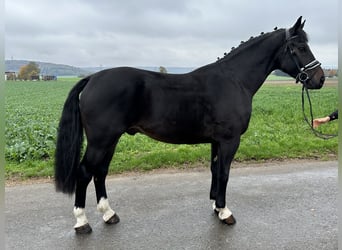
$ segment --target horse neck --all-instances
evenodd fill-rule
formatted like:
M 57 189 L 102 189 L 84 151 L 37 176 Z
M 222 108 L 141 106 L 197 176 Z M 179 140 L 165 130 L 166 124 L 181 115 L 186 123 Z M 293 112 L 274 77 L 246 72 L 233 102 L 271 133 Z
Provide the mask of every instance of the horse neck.
M 242 45 L 230 54 L 216 63 L 225 69 L 222 71 L 225 72 L 226 76 L 239 84 L 243 85 L 253 96 L 264 82 L 268 75 L 277 68 L 277 56 L 280 50 L 283 46 L 285 42 L 284 30 L 278 30 L 251 40 Z

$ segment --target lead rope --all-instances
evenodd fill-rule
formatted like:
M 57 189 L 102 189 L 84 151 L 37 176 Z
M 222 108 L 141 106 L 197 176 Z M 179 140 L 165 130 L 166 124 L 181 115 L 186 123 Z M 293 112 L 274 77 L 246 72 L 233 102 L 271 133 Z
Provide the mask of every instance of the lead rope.
M 322 133 L 314 128 L 313 127 L 313 118 L 312 105 L 308 89 L 307 88 L 305 85 L 305 81 L 303 84 L 302 91 L 302 109 L 304 118 L 307 123 L 311 129 L 314 134 L 318 137 L 325 140 L 334 138 L 338 136 L 338 134 L 328 134 Z M 309 107 L 310 111 L 311 121 L 309 121 L 309 120 L 305 113 L 305 109 L 304 90 L 308 99 Z

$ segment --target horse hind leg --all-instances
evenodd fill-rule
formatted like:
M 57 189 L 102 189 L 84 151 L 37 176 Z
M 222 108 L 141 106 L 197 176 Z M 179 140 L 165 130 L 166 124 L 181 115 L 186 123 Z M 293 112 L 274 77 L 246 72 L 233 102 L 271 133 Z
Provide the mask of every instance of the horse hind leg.
M 97 210 L 102 213 L 103 213 L 103 219 L 106 224 L 110 225 L 119 223 L 120 219 L 116 212 L 110 207 L 109 203 L 107 198 L 101 198 L 99 202 L 98 201 Z
M 114 150 L 114 146 L 111 148 L 99 148 L 92 145 L 88 144 L 85 154 L 82 160 L 77 174 L 76 191 L 75 196 L 74 215 L 76 219 L 76 223 L 74 227 L 76 233 L 80 234 L 84 234 L 91 233 L 92 231 L 87 218 L 85 214 L 86 194 L 87 188 L 93 176 L 94 176 L 95 187 L 102 186 L 96 184 L 102 178 L 104 183 L 105 177 L 108 171 L 108 166 Z M 97 193 L 102 194 L 106 199 L 106 195 L 105 188 L 97 188 Z
M 75 230 L 77 234 L 87 234 L 92 232 L 92 230 L 88 222 L 88 220 L 85 214 L 85 210 L 86 194 L 87 187 L 92 178 L 92 174 L 91 173 L 87 168 L 83 161 L 82 161 L 78 170 L 77 177 L 76 188 L 75 199 L 75 203 L 73 213 L 76 219 L 76 223 L 74 227 Z
M 115 148 L 117 141 L 116 141 L 115 145 L 114 145 L 108 150 L 106 154 L 103 162 L 100 167 L 101 168 L 96 169 L 94 175 L 94 183 L 96 192 L 97 204 L 97 210 L 102 213 L 103 213 L 103 219 L 106 224 L 117 224 L 120 220 L 120 219 L 116 212 L 111 208 L 109 204 L 106 190 L 105 181 L 107 175 L 110 162 L 114 153 Z
M 226 205 L 224 208 L 218 208 L 216 207 L 216 203 L 214 200 L 213 204 L 213 208 L 214 212 L 218 215 L 219 219 L 224 223 L 228 225 L 234 225 L 236 222 L 236 220 L 232 213 L 228 208 Z
M 76 223 L 74 227 L 76 233 L 79 234 L 88 234 L 92 232 L 92 229 L 88 222 L 87 218 L 85 214 L 85 209 L 83 208 L 74 207 L 74 208 L 73 212 L 76 219 Z

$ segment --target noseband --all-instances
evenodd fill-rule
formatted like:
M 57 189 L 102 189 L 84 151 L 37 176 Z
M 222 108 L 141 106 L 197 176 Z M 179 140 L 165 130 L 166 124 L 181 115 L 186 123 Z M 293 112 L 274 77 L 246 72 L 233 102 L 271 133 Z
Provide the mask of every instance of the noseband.
M 302 67 L 301 68 L 299 62 L 298 57 L 291 46 L 290 47 L 289 41 L 298 36 L 290 36 L 290 33 L 288 29 L 287 28 L 285 32 L 286 36 L 286 50 L 288 49 L 290 53 L 292 59 L 295 63 L 299 72 L 296 77 L 296 83 L 301 82 L 304 86 L 309 79 L 310 79 L 308 74 L 306 71 L 315 69 L 316 68 L 320 66 L 322 64 L 317 60 L 315 59 Z

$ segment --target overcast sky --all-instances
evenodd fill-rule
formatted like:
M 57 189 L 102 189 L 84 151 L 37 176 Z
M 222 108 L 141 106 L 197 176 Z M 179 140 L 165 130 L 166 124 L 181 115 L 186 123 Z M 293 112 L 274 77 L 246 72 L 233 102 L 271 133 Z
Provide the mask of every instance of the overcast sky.
M 309 44 L 315 56 L 325 67 L 338 67 L 338 0 L 315 1 L 309 0 L 168 0 L 62 0 L 55 1 L 49 0 L 6 0 L 5 5 L 6 22 L 5 30 L 5 59 L 23 59 L 64 64 L 75 66 L 95 66 L 112 67 L 125 65 L 130 66 L 173 66 L 196 67 L 213 62 L 226 51 L 252 36 L 256 36 L 263 32 L 272 31 L 275 26 L 282 28 L 290 28 L 301 15 L 306 21 L 304 29 L 309 35 Z

